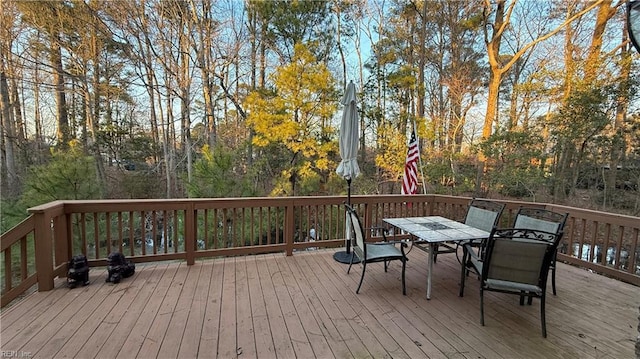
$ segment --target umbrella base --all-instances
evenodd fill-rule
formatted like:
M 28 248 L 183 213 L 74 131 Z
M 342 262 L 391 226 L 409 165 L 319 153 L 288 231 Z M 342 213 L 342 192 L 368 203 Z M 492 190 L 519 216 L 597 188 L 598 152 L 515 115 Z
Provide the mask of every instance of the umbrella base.
M 347 264 L 351 263 L 352 258 L 353 256 L 353 263 L 360 263 L 360 259 L 352 252 L 348 253 L 345 251 L 341 251 L 343 252 L 338 252 L 334 253 L 334 260 L 338 261 L 338 262 Z

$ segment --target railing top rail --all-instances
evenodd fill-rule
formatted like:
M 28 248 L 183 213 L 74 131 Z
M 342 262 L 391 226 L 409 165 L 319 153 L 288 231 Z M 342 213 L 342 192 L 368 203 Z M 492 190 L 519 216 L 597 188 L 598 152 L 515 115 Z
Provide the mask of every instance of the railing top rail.
M 590 219 L 602 221 L 606 218 L 606 221 L 621 222 L 636 221 L 637 225 L 636 227 L 640 227 L 640 221 L 638 221 L 638 217 L 628 215 L 612 213 L 601 211 L 566 206 L 554 204 L 546 204 L 546 208 L 554 211 L 561 212 L 567 212 L 574 216 L 578 214 L 583 215 L 586 219 Z
M 12 230 L 7 232 L 0 235 L 0 251 L 4 251 L 23 237 L 29 233 L 33 231 L 34 225 L 34 219 L 33 215 L 31 215 L 15 226 Z

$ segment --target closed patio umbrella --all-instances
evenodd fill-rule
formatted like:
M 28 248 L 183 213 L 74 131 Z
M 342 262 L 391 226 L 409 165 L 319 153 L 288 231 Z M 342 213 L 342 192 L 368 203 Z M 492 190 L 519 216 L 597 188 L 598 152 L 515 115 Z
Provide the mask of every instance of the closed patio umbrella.
M 337 174 L 342 176 L 347 181 L 348 191 L 347 202 L 350 206 L 351 186 L 352 179 L 358 176 L 360 171 L 357 161 L 357 157 L 359 138 L 359 131 L 356 92 L 355 84 L 351 81 L 348 85 L 344 96 L 342 102 L 344 106 L 341 124 L 339 141 L 340 153 L 342 159 L 336 171 Z M 350 239 L 351 235 L 349 217 L 347 217 L 346 250 L 343 252 L 337 252 L 333 255 L 335 260 L 342 263 L 351 263 L 351 258 L 354 254 L 350 250 Z M 359 262 L 358 258 L 354 256 L 353 261 L 355 263 Z

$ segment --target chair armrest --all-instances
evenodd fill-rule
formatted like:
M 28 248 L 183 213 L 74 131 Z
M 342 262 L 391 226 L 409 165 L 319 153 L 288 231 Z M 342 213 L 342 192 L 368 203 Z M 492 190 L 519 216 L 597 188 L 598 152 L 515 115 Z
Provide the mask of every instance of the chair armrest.
M 468 243 L 463 245 L 463 248 L 469 257 L 471 260 L 471 258 L 475 260 L 481 261 L 480 257 L 479 256 L 474 249 L 474 248 L 478 248 L 470 243 Z
M 407 252 L 406 253 L 404 249 L 408 247 L 408 243 L 404 240 L 399 240 L 397 241 L 385 241 L 372 243 L 368 243 L 368 245 L 381 246 L 387 246 L 391 245 L 395 247 L 396 244 L 400 244 L 400 251 L 405 259 L 406 260 L 408 260 L 406 256 Z
M 387 239 L 388 230 L 386 227 L 378 226 L 375 226 L 371 227 L 367 227 L 366 230 L 370 230 L 374 229 L 381 230 L 383 239 L 381 242 L 368 243 L 368 244 L 373 245 L 387 245 L 391 244 L 393 245 L 400 244 L 400 249 L 404 258 L 405 257 L 406 258 L 405 248 L 409 247 L 406 240 L 393 240 L 391 241 Z
M 391 244 L 396 245 L 394 244 L 399 244 L 404 248 L 408 247 L 408 245 L 406 241 L 404 240 L 398 240 L 394 241 L 384 241 L 371 243 L 367 243 L 367 244 L 374 245 L 387 245 Z
M 463 249 L 464 253 L 462 266 L 472 269 L 479 275 L 482 271 L 482 263 L 483 265 L 482 259 L 479 255 L 474 249 L 476 247 L 468 243 L 463 245 Z
M 475 259 L 480 260 L 484 258 L 484 254 L 486 247 L 488 238 L 483 238 L 485 239 L 477 239 L 471 240 L 463 244 L 468 246 L 468 250 L 470 248 L 476 248 L 476 250 L 477 254 Z

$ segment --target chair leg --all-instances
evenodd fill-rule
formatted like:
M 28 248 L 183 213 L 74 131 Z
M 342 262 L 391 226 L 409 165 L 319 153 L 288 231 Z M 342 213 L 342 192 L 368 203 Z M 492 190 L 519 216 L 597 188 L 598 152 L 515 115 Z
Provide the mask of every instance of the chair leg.
M 347 274 L 349 274 L 352 267 L 353 263 L 354 254 L 352 253 L 349 265 L 347 272 Z
M 553 253 L 553 255 L 550 266 L 551 270 L 552 289 L 553 295 L 557 295 L 556 288 L 556 272 L 557 262 L 557 251 Z
M 485 325 L 484 320 L 484 301 L 483 292 L 484 294 L 482 287 L 480 289 L 480 307 L 481 325 L 483 326 Z
M 407 296 L 406 295 L 406 289 L 405 278 L 406 260 L 403 259 L 402 262 L 402 287 L 403 295 Z
M 552 289 L 553 295 L 557 295 L 556 288 L 556 264 L 554 260 L 553 265 L 551 271 L 552 271 L 551 276 L 552 274 Z
M 358 294 L 360 289 L 363 282 L 364 277 L 366 268 L 366 262 L 361 262 L 363 263 L 362 272 L 358 287 L 356 291 L 356 294 Z
M 465 280 L 467 275 L 468 275 L 468 270 L 466 266 L 468 254 L 465 248 L 463 248 L 463 257 L 462 262 L 461 273 L 460 284 L 459 297 L 463 297 L 464 293 Z
M 459 293 L 459 297 L 463 297 L 464 295 L 464 289 L 466 276 L 465 272 L 467 271 L 466 266 L 463 266 L 461 272 L 460 286 Z
M 545 294 L 543 293 L 541 297 L 541 302 L 540 306 L 541 310 L 541 322 L 542 334 L 545 339 L 547 336 L 546 328 L 545 309 Z
M 436 263 L 437 261 L 437 256 L 439 249 L 439 245 L 437 244 L 435 244 L 433 248 L 434 248 L 433 258 L 433 262 Z

